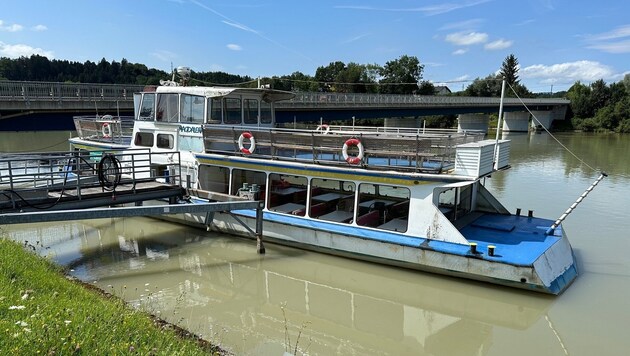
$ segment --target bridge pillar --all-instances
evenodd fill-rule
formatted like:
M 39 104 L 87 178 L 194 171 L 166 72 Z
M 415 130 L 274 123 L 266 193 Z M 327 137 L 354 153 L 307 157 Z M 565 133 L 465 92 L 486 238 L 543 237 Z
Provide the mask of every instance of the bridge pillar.
M 480 114 L 477 113 L 473 114 L 460 114 L 458 117 L 458 130 L 459 132 L 467 130 L 480 130 L 487 134 L 488 130 L 489 115 L 485 114 Z
M 529 112 L 505 112 L 504 115 L 502 131 L 511 132 L 528 132 L 529 128 Z
M 535 116 L 538 121 L 536 121 L 533 117 L 531 124 L 532 128 L 536 129 L 536 128 L 539 124 L 543 126 L 548 129 L 549 129 L 554 119 L 552 112 L 553 111 L 532 111 L 533 116 Z

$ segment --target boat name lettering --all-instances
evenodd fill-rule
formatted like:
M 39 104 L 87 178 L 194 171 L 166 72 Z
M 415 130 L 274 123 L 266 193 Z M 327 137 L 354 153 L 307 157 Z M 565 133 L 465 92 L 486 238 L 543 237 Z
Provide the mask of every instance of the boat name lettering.
M 191 133 L 201 133 L 202 131 L 201 127 L 197 126 L 187 126 L 181 125 L 179 126 L 179 130 L 180 132 Z

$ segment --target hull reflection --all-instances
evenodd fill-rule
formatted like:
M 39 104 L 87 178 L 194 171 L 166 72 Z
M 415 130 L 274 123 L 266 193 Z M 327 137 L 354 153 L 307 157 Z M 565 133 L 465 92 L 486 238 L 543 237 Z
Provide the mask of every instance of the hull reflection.
M 253 244 L 249 240 L 213 234 L 149 219 L 107 219 L 72 224 L 63 229 L 51 224 L 34 225 L 7 231 L 13 239 L 33 245 L 35 249 L 74 269 L 75 276 L 116 294 L 142 308 L 190 330 L 239 354 L 281 354 L 290 348 L 293 353 L 299 331 L 298 350 L 310 354 L 442 354 L 475 355 L 484 354 L 492 347 L 495 327 L 527 329 L 543 316 L 553 299 L 509 289 L 478 285 L 436 276 L 365 263 L 269 244 L 265 256 L 257 255 Z

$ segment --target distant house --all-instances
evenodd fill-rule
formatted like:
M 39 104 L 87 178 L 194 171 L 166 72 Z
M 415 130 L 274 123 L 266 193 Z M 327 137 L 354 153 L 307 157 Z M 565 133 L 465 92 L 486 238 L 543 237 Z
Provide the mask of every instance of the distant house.
M 450 89 L 446 86 L 445 86 L 439 85 L 441 86 L 435 86 L 435 95 L 446 95 L 452 93 Z

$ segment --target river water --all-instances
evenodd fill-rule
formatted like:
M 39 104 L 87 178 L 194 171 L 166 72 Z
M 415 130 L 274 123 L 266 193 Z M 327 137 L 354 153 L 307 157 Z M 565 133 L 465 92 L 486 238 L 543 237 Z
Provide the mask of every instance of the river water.
M 1 226 L 4 233 L 71 268 L 74 275 L 208 339 L 239 355 L 281 355 L 285 352 L 314 355 L 627 355 L 630 351 L 630 245 L 627 206 L 630 199 L 630 161 L 625 157 L 630 150 L 630 136 L 574 134 L 557 134 L 558 139 L 574 156 L 547 134 L 511 134 L 511 169 L 494 174 L 486 184 L 510 211 L 532 209 L 537 216 L 559 217 L 599 175 L 574 157 L 610 174 L 567 219 L 564 225 L 579 262 L 580 276 L 561 296 L 553 297 L 481 283 L 388 267 L 279 246 L 267 243 L 265 256 L 256 255 L 255 241 L 216 234 L 147 218 L 109 219 Z M 0 133 L 0 151 L 66 150 L 69 132 L 23 133 Z

